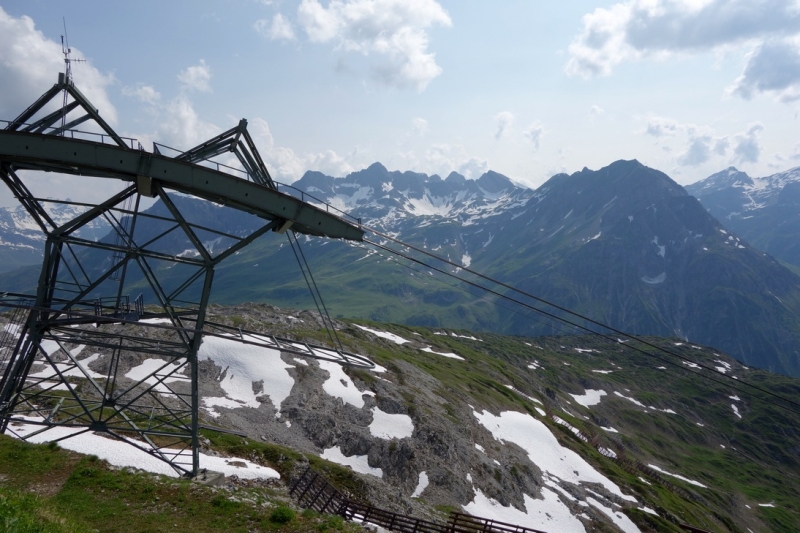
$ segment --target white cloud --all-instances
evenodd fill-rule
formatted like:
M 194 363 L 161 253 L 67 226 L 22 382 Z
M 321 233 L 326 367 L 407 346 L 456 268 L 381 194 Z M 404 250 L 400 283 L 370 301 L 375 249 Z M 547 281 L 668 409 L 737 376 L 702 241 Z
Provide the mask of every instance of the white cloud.
M 583 17 L 583 30 L 569 46 L 569 59 L 565 67 L 566 73 L 587 78 L 600 75 L 609 75 L 615 66 L 623 62 L 651 58 L 659 59 L 682 53 L 713 50 L 721 47 L 796 35 L 800 29 L 800 10 L 795 0 L 628 0 L 606 8 L 599 8 Z
M 428 149 L 421 161 L 411 161 L 415 164 L 409 168 L 419 168 L 422 172 L 447 176 L 451 171 L 455 171 L 469 179 L 476 179 L 489 170 L 489 164 L 487 160 L 470 155 L 463 145 L 437 144 Z
M 698 135 L 690 137 L 688 148 L 678 158 L 678 164 L 685 166 L 696 166 L 705 163 L 711 158 L 712 152 L 711 148 L 712 140 L 711 135 Z
M 262 35 L 272 40 L 295 40 L 296 38 L 293 28 L 289 21 L 281 13 L 275 14 L 271 22 L 266 19 L 259 19 L 254 24 L 255 30 Z
M 509 132 L 514 120 L 514 115 L 510 112 L 504 111 L 497 114 L 494 118 L 496 125 L 496 130 L 494 134 L 494 139 L 500 139 L 507 136 Z
M 353 165 L 344 157 L 331 150 L 325 150 L 319 153 L 298 155 L 290 148 L 276 146 L 267 122 L 259 117 L 249 122 L 248 129 L 270 173 L 275 180 L 285 183 L 291 183 L 302 177 L 307 170 L 315 170 L 336 177 L 344 176 L 354 171 Z
M 680 123 L 669 118 L 649 114 L 646 118 L 646 126 L 641 133 L 655 137 L 666 154 L 675 153 L 675 162 L 681 166 L 699 166 L 719 158 L 728 157 L 732 139 L 726 135 L 719 136 L 712 128 L 688 123 Z M 743 153 L 752 155 L 758 145 L 757 136 L 763 128 L 760 124 L 751 124 L 745 132 L 737 134 L 734 138 L 737 145 L 741 144 Z M 746 160 L 743 155 L 738 155 L 734 148 L 734 157 L 729 163 Z M 684 143 L 683 148 L 679 146 Z
M 758 139 L 759 134 L 764 130 L 764 126 L 760 123 L 754 123 L 749 125 L 746 131 L 735 136 L 734 139 L 735 145 L 733 149 L 735 160 L 740 163 L 754 163 L 758 162 L 762 149 Z
M 541 137 L 542 137 L 545 131 L 543 125 L 538 122 L 534 122 L 525 130 L 524 135 L 533 145 L 535 150 L 539 149 Z
M 57 82 L 59 72 L 63 71 L 63 57 L 60 43 L 48 39 L 36 28 L 33 20 L 26 16 L 16 18 L 8 14 L 0 6 L 0 117 L 6 119 L 14 118 L 22 112 L 42 94 Z M 72 71 L 74 82 L 100 112 L 103 118 L 113 126 L 117 121 L 117 113 L 107 94 L 107 87 L 115 81 L 113 75 L 100 73 L 90 62 L 74 64 Z M 85 57 L 79 50 L 73 47 L 72 58 L 81 58 Z
M 752 98 L 754 93 L 765 92 L 775 94 L 780 101 L 791 102 L 800 99 L 800 47 L 796 38 L 789 40 L 770 40 L 756 47 L 749 55 L 743 72 L 729 89 L 728 92 L 748 100 Z
M 602 115 L 606 112 L 605 111 L 604 109 L 596 105 L 592 105 L 589 112 L 589 115 L 593 117 Z
M 184 95 L 180 95 L 165 104 L 160 110 L 161 124 L 158 128 L 157 142 L 167 145 L 180 150 L 187 150 L 207 140 L 220 132 L 219 128 L 213 124 L 203 121 L 194 109 L 189 99 Z
M 680 129 L 680 125 L 673 120 L 663 117 L 651 115 L 649 116 L 645 131 L 646 134 L 656 137 L 661 137 L 673 135 Z
M 136 86 L 132 87 L 127 86 L 122 88 L 122 94 L 125 96 L 134 97 L 141 101 L 141 102 L 153 105 L 160 101 L 161 96 L 159 92 L 155 90 L 152 86 L 141 84 L 137 84 Z
M 422 118 L 417 117 L 411 120 L 412 126 L 415 133 L 419 135 L 425 135 L 428 130 L 428 121 Z
M 205 60 L 201 59 L 199 64 L 194 66 L 189 67 L 178 74 L 178 78 L 185 89 L 203 92 L 211 92 L 210 82 L 211 76 L 211 71 L 209 66 L 205 64 Z
M 713 152 L 718 155 L 723 156 L 727 154 L 727 151 L 730 146 L 730 140 L 726 137 L 721 137 L 715 141 L 713 148 Z
M 429 39 L 427 30 L 434 25 L 449 26 L 453 23 L 446 12 L 436 0 L 332 0 L 326 9 L 318 0 L 302 0 L 298 10 L 298 19 L 310 41 L 320 43 L 333 43 L 340 51 L 360 53 L 364 56 L 379 56 L 379 62 L 373 66 L 373 76 L 390 85 L 401 87 L 414 87 L 420 92 L 443 71 L 436 63 L 435 54 L 428 52 Z

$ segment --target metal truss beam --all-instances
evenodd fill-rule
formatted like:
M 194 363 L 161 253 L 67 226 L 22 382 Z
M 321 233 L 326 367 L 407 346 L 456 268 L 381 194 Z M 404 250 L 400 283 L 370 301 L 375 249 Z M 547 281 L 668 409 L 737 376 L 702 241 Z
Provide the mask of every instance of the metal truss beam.
M 199 380 L 198 355 L 204 334 L 284 352 L 367 368 L 373 365 L 366 358 L 329 348 L 206 322 L 206 314 L 216 265 L 270 231 L 291 230 L 306 234 L 361 241 L 364 232 L 330 207 L 313 205 L 277 190 L 242 120 L 236 127 L 175 158 L 133 149 L 110 127 L 68 77 L 62 74 L 58 82 L 0 133 L 0 177 L 45 234 L 44 258 L 36 295 L 0 295 L 0 309 L 10 309 L 11 320 L 0 340 L 0 432 L 15 432 L 18 423 L 32 424 L 39 429 L 21 436 L 27 439 L 57 427 L 70 431 L 65 438 L 91 431 L 124 441 L 163 460 L 183 475 L 196 475 L 199 468 Z M 21 169 L 60 172 L 90 178 L 116 179 L 128 183 L 124 190 L 95 205 L 37 198 L 16 172 Z M 245 237 L 237 233 L 240 228 L 209 228 L 185 215 L 170 195 L 179 191 L 260 217 L 264 223 Z M 227 152 L 234 152 L 247 172 L 248 179 L 196 164 Z M 99 218 L 110 224 L 114 242 L 81 239 L 79 229 Z M 85 207 L 84 212 L 65 222 L 56 223 L 46 209 L 51 203 Z M 71 128 L 90 119 L 104 132 L 98 142 L 73 138 Z M 177 236 L 184 238 L 197 257 L 187 257 L 163 250 L 164 242 Z M 142 196 L 159 197 L 168 214 L 155 216 L 142 211 Z M 34 119 L 62 91 L 64 105 L 38 120 Z M 145 286 L 158 304 L 145 306 L 142 294 L 131 301 L 130 293 Z M 85 113 L 58 128 L 52 126 L 78 109 Z M 202 239 L 209 234 L 217 237 L 213 253 Z

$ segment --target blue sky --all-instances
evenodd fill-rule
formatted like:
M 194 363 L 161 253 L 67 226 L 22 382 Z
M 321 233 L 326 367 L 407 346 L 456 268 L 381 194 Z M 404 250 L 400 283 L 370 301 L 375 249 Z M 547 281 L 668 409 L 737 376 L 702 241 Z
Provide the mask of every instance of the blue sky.
M 446 174 L 454 170 L 474 179 L 490 168 L 534 188 L 556 173 L 599 168 L 619 159 L 637 159 L 686 185 L 732 165 L 758 177 L 800 165 L 800 140 L 797 133 L 800 92 L 800 4 L 794 0 L 674 0 L 453 2 L 429 0 L 248 0 L 140 2 L 0 0 L 0 118 L 11 119 L 54 83 L 63 63 L 59 44 L 64 16 L 75 56 L 88 60 L 73 67 L 74 80 L 121 134 L 137 138 L 148 148 L 153 140 L 184 150 L 246 119 L 271 172 L 279 181 L 292 182 L 311 168 L 339 177 L 379 160 L 390 169 Z M 0 205 L 15 203 L 3 190 Z

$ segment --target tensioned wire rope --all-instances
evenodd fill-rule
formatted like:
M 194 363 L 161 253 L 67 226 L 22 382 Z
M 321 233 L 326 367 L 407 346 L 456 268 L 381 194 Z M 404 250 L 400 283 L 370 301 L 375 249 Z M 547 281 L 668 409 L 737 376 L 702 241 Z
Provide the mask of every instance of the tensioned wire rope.
M 310 267 L 303 252 L 298 239 L 293 231 L 289 231 L 287 235 L 289 243 L 303 275 L 304 279 L 330 339 L 334 346 L 338 345 L 340 350 L 345 351 L 322 298 L 322 295 L 311 272 Z
M 572 334 L 579 329 L 573 326 L 568 328 L 565 324 L 552 321 L 549 322 L 539 317 L 539 313 L 530 313 L 515 309 L 502 303 L 496 299 L 490 299 L 484 296 L 479 295 L 469 291 L 455 283 L 450 283 L 440 277 L 433 276 L 432 271 L 430 278 L 438 283 L 445 285 L 462 292 L 470 297 L 478 299 L 492 305 L 506 310 L 511 313 L 519 315 L 536 322 L 543 326 L 551 328 L 555 331 L 567 335 Z M 429 278 L 424 271 L 399 261 L 397 261 L 398 266 L 420 274 L 420 279 L 425 280 Z M 373 252 L 387 260 L 391 260 L 393 258 L 378 251 Z M 459 282 L 463 282 L 463 279 L 455 277 Z M 391 255 L 397 255 L 393 251 Z
M 633 345 L 627 345 L 627 347 L 648 357 L 655 358 L 664 363 L 718 384 L 728 386 L 740 392 L 747 392 L 742 386 L 778 400 L 794 407 L 773 403 L 775 405 L 796 414 L 800 414 L 800 403 L 753 384 L 736 379 L 711 367 L 646 340 L 607 325 L 536 296 L 474 270 L 437 255 L 417 246 L 407 243 L 371 227 L 361 224 L 361 228 L 381 238 L 429 257 L 445 264 L 469 273 L 483 280 L 528 298 L 592 325 L 629 339 L 672 357 L 689 362 L 716 375 L 723 376 L 727 381 L 702 373 Z M 429 264 L 408 254 L 371 240 L 363 239 L 369 244 L 383 250 L 455 279 L 535 312 L 584 332 L 602 337 L 612 342 L 619 342 L 606 334 L 595 331 L 587 327 L 498 291 Z

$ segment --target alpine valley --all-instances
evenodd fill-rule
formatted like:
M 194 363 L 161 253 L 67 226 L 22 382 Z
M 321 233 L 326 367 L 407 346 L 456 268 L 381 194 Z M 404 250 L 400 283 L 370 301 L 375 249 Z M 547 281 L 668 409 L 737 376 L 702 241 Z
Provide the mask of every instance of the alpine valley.
M 800 276 L 720 222 L 698 200 L 664 174 L 633 161 L 619 161 L 599 170 L 557 175 L 534 191 L 491 171 L 476 180 L 389 171 L 378 163 L 340 179 L 310 171 L 293 186 L 360 219 L 364 225 L 462 265 L 436 265 L 474 280 L 467 267 L 624 331 L 639 335 L 639 339 L 574 334 L 556 322 L 458 283 L 429 267 L 389 254 L 377 246 L 302 237 L 300 242 L 344 350 L 370 357 L 376 368 L 361 369 L 242 344 L 235 338 L 205 338 L 198 351 L 203 460 L 234 472 L 221 487 L 209 488 L 186 480 L 135 471 L 110 440 L 89 431 L 55 445 L 35 445 L 0 435 L 0 520 L 43 524 L 41 531 L 161 531 L 169 523 L 174 531 L 364 531 L 360 527 L 305 511 L 283 527 L 265 517 L 291 502 L 286 485 L 310 466 L 355 500 L 389 511 L 444 523 L 452 510 L 552 532 L 658 532 L 703 531 L 726 533 L 799 530 L 800 417 L 782 397 L 796 403 L 800 393 Z M 285 236 L 268 232 L 243 252 L 228 257 L 216 271 L 208 319 L 231 326 L 321 345 L 329 340 Z M 33 222 L 16 209 L 3 215 L 3 253 L 22 264 L 38 258 L 30 252 L 41 248 Z M 170 195 L 181 211 L 208 228 L 254 228 L 251 216 L 187 196 Z M 64 344 L 48 355 L 59 361 L 70 353 L 87 372 L 67 377 L 77 388 L 110 370 L 109 353 L 80 353 L 85 346 Z M 137 220 L 134 237 L 146 242 L 161 234 L 159 246 L 174 254 L 194 253 L 182 233 L 159 225 L 157 218 Z M 0 273 L 0 291 L 31 292 L 39 274 L 39 265 Z M 166 362 L 137 353 L 114 370 L 124 384 L 140 369 Z M 125 289 L 153 298 L 129 271 Z M 0 315 L 0 331 L 19 336 L 6 313 Z M 219 236 L 198 231 L 205 248 L 213 250 Z M 84 238 L 115 239 L 100 226 Z M 14 430 L 37 441 L 30 428 L 18 423 Z M 270 482 L 256 478 L 267 467 L 276 471 Z M 167 208 L 155 202 L 147 211 L 157 216 Z M 170 269 L 162 268 L 158 278 L 170 283 Z M 99 324 L 111 333 L 128 326 Z M 400 248 L 384 236 L 374 242 Z M 104 268 L 88 256 L 81 264 Z
M 619 161 L 599 170 L 556 175 L 534 191 L 491 171 L 474 181 L 452 172 L 447 178 L 410 172 L 391 172 L 378 163 L 340 179 L 309 171 L 292 186 L 357 217 L 366 225 L 571 310 L 629 333 L 673 337 L 716 347 L 748 365 L 800 377 L 800 278 L 770 253 L 788 263 L 800 264 L 795 236 L 800 234 L 793 193 L 797 170 L 762 179 L 757 187 L 746 175 L 729 169 L 689 188 L 708 208 L 665 174 L 634 161 Z M 520 311 L 418 265 L 408 263 L 371 247 L 306 237 L 301 244 L 327 306 L 333 315 L 431 327 L 452 327 L 529 336 L 564 332 L 529 312 Z M 314 306 L 287 241 L 271 233 L 225 262 L 216 271 L 212 301 L 225 304 L 255 301 L 295 308 Z M 31 224 L 19 210 L 2 214 L 2 253 L 9 266 L 29 262 L 40 243 L 26 233 Z M 249 217 L 186 197 L 175 197 L 184 210 L 196 204 L 197 217 L 229 228 L 253 225 Z M 27 268 L 3 274 L 0 288 L 22 292 L 33 288 L 39 269 Z M 183 236 L 170 235 L 168 248 L 177 251 L 192 248 Z M 143 224 L 137 227 L 141 239 L 157 231 Z M 150 210 L 156 213 L 165 208 L 157 202 Z

